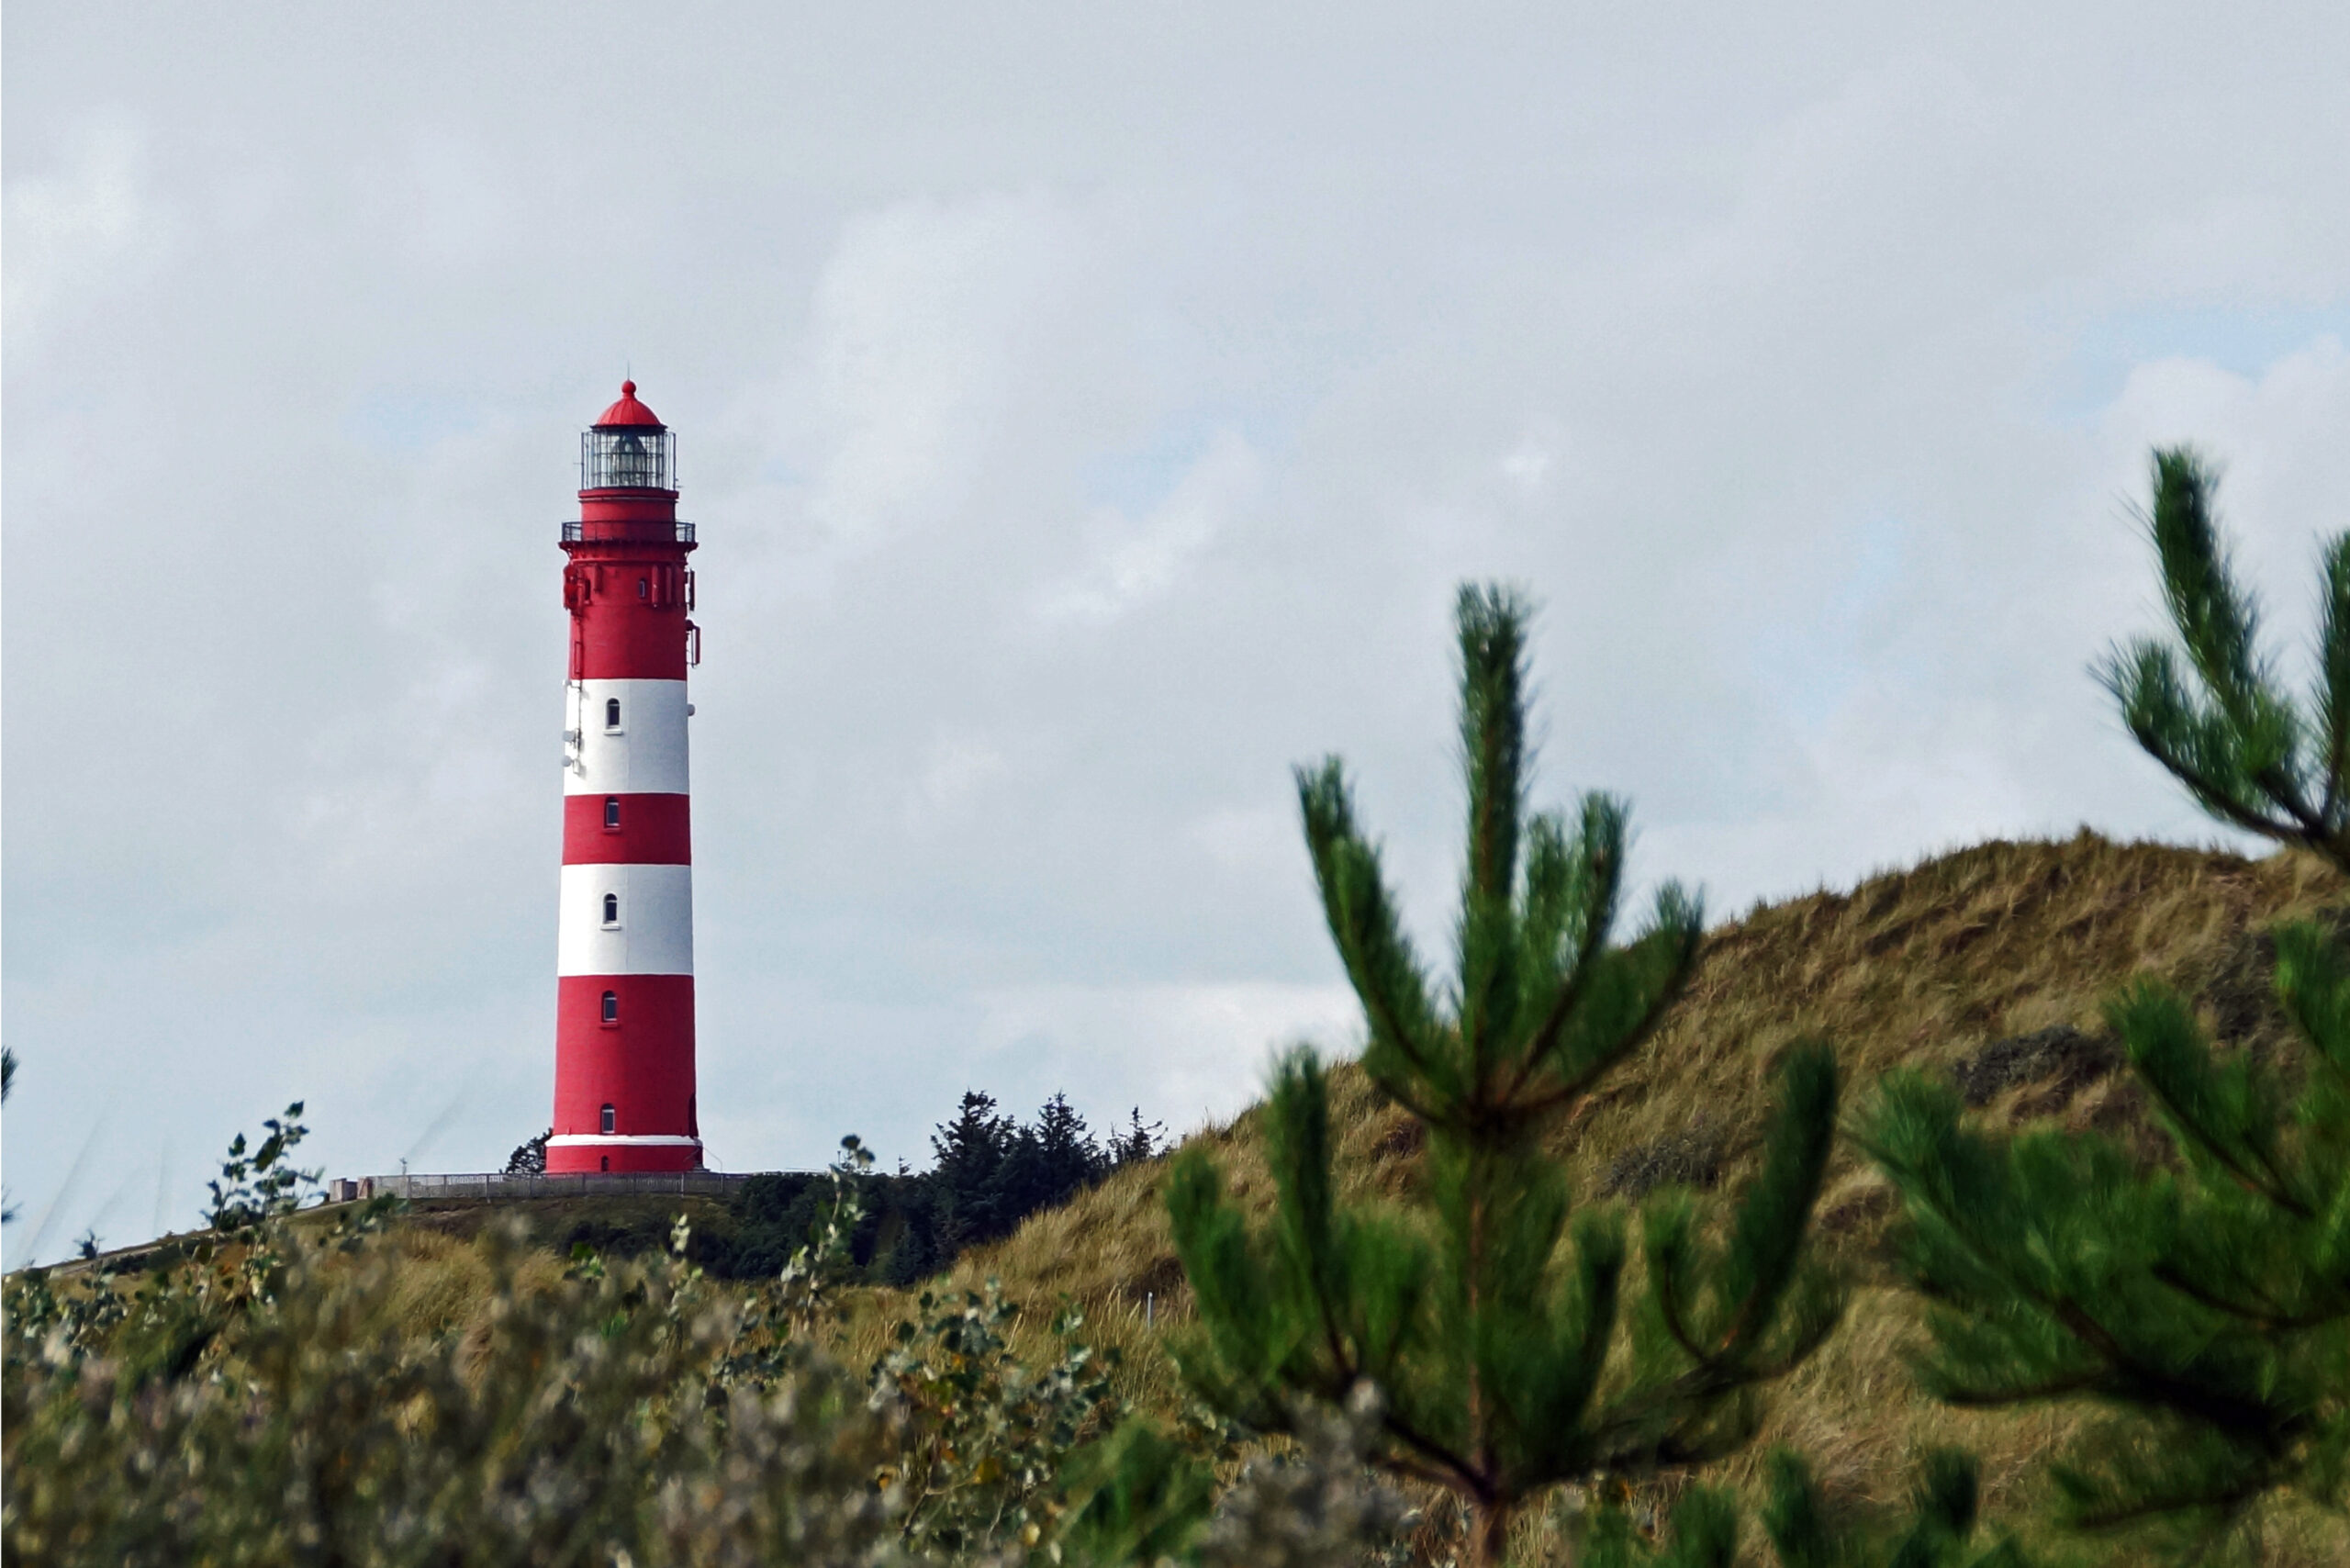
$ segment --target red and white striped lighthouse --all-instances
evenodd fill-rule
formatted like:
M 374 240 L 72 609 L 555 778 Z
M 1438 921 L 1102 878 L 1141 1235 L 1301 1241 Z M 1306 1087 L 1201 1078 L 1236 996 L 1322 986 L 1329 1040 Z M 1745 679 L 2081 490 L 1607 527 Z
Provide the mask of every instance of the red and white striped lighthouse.
M 565 716 L 565 826 L 558 943 L 557 1068 L 548 1172 L 672 1171 L 702 1167 L 696 1098 L 687 671 L 699 658 L 699 630 L 691 623 L 693 524 L 677 521 L 674 439 L 628 382 L 582 440 L 579 521 L 564 524 L 564 598 L 571 618 Z

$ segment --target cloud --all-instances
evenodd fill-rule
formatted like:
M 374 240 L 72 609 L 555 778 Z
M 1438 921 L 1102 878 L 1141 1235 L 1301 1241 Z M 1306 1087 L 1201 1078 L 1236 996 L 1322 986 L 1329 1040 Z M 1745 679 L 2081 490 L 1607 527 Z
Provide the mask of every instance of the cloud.
M 1292 1044 L 1310 1043 L 1327 1053 L 1344 1053 L 1357 1043 L 1360 1012 L 1351 992 L 1340 985 L 1164 982 L 1132 986 L 1058 986 L 988 989 L 979 992 L 978 1040 L 985 1054 L 1023 1058 L 1022 1078 L 1064 1084 L 1081 1106 L 1110 1103 L 1110 1114 L 1123 1115 L 1125 1100 L 1186 1127 L 1205 1119 L 1226 1120 L 1257 1098 L 1272 1056 Z
M 867 543 L 899 531 L 935 524 L 954 515 L 1001 443 L 1022 386 L 1046 372 L 1042 349 L 1082 280 L 1089 238 L 1080 218 L 1048 196 L 990 195 L 955 202 L 913 201 L 859 216 L 847 224 L 814 290 L 811 377 L 816 438 L 825 445 L 809 510 L 842 543 Z
M 1076 573 L 1046 586 L 1035 596 L 1035 613 L 1046 625 L 1071 624 L 1099 629 L 1175 589 L 1192 559 L 1210 547 L 1257 502 L 1261 486 L 1261 464 L 1245 441 L 1234 431 L 1218 431 L 1172 489 L 1145 518 L 1130 519 L 1115 509 L 1102 509 L 1088 520 L 1085 564 Z
M 1293 812 L 1262 805 L 1214 811 L 1192 821 L 1190 836 L 1222 868 L 1257 874 L 1279 874 L 1290 870 L 1301 853 L 1299 830 Z
M 2190 6 L 1936 17 L 1752 8 L 1709 17 L 1366 13 L 1342 30 L 1217 6 L 1063 23 L 841 8 L 815 19 L 744 7 L 655 31 L 530 7 L 480 12 L 454 69 L 445 24 L 423 14 L 254 6 L 117 24 L 70 7 L 9 33 L 6 340 L 5 1025 L 26 1067 L 9 1112 L 8 1185 L 36 1213 L 104 1126 L 52 1246 L 176 1151 L 173 1217 L 191 1215 L 206 1152 L 303 1096 L 327 1167 L 494 1164 L 548 1115 L 563 614 L 555 586 L 577 433 L 628 367 L 682 438 L 687 510 L 700 525 L 694 820 L 702 1072 L 715 1151 L 733 1169 L 816 1165 L 848 1129 L 911 1155 L 967 1085 L 1027 1106 L 1061 1086 L 1093 1115 L 1229 1114 L 1282 1038 L 1352 1028 L 1292 816 L 1292 765 L 1344 756 L 1424 945 L 1441 953 L 1459 872 L 1449 605 L 1462 577 L 1505 577 L 1537 596 L 1541 803 L 1604 787 L 1634 800 L 1637 877 L 1702 882 L 1723 912 L 1990 833 L 2212 831 L 2128 743 L 2086 671 L 2109 640 L 2157 623 L 2143 546 L 2128 514 L 2152 441 L 2199 440 L 2225 465 L 2223 500 L 2288 657 L 2305 641 L 2314 538 L 2349 519 L 2350 141 L 2308 134 L 2335 114 L 2344 22 L 2224 27 Z
M 1520 442 L 1500 464 L 1501 474 L 1524 492 L 1530 495 L 1541 489 L 1556 460 L 1556 455 L 1540 438 L 1530 435 Z
M 70 135 L 61 165 L 49 174 L 11 176 L 6 188 L 6 335 L 12 349 L 22 353 L 45 342 L 59 327 L 59 319 L 102 292 L 127 264 L 157 260 L 168 230 L 143 185 L 145 140 L 137 122 L 119 113 L 99 111 L 84 119 Z
M 978 792 L 1008 771 L 1004 756 L 984 736 L 951 734 L 940 735 L 931 743 L 919 779 L 907 794 L 907 815 L 910 824 L 918 828 L 940 818 L 964 815 Z

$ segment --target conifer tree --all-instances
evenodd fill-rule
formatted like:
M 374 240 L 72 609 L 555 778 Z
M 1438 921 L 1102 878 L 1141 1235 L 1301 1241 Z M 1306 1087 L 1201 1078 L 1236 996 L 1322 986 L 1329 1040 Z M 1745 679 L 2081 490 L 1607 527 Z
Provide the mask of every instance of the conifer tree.
M 940 1125 L 931 1140 L 935 1162 L 934 1182 L 939 1195 L 939 1238 L 949 1253 L 963 1247 L 998 1235 L 997 1212 L 998 1176 L 1016 1137 L 1017 1127 L 1011 1118 L 998 1114 L 994 1098 L 978 1091 L 966 1091 L 955 1119 Z
M 1068 1103 L 1065 1093 L 1056 1092 L 1040 1109 L 1035 1126 L 1020 1128 L 997 1175 L 999 1220 L 1007 1232 L 1030 1213 L 1062 1204 L 1098 1179 L 1107 1168 L 1102 1153 L 1080 1114 Z
M 546 1169 L 546 1147 L 554 1133 L 552 1127 L 528 1139 L 512 1151 L 503 1172 L 509 1175 L 544 1175 Z
M 1527 608 L 1506 589 L 1463 587 L 1457 606 L 1468 840 L 1452 974 L 1439 984 L 1415 952 L 1337 759 L 1296 774 L 1305 834 L 1329 928 L 1368 1025 L 1361 1066 L 1381 1091 L 1427 1127 L 1427 1199 L 1407 1207 L 1341 1201 L 1334 1170 L 1325 1067 L 1308 1051 L 1279 1063 L 1266 1118 L 1277 1200 L 1270 1225 L 1252 1225 L 1201 1148 L 1177 1157 L 1168 1197 L 1176 1244 L 1197 1299 L 1198 1329 L 1176 1350 L 1186 1377 L 1225 1415 L 1258 1430 L 1295 1433 L 1368 1381 L 1379 1391 L 1374 1464 L 1451 1490 L 1470 1513 L 1474 1562 L 1499 1562 L 1513 1516 L 1554 1484 L 1695 1466 L 1735 1449 L 1754 1430 L 1758 1386 L 1793 1368 L 1827 1335 L 1840 1306 L 1832 1282 L 1803 1259 L 1803 1238 L 1832 1136 L 1837 1075 L 1825 1047 L 1801 1047 L 1788 1055 L 1762 1171 L 1722 1226 L 1702 1226 L 1686 1193 L 1660 1197 L 1643 1214 L 1646 1289 L 1631 1315 L 1623 1308 L 1627 1226 L 1611 1208 L 1572 1214 L 1566 1173 L 1543 1149 L 1543 1133 L 1653 1031 L 1696 964 L 1703 924 L 1697 901 L 1669 883 L 1630 942 L 1613 942 L 1624 879 L 1627 809 L 1607 795 L 1587 795 L 1572 812 L 1528 813 Z
M 1125 1128 L 1111 1131 L 1104 1153 L 1110 1167 L 1116 1168 L 1154 1159 L 1166 1148 L 1167 1141 L 1163 1122 L 1142 1123 L 1137 1106 L 1131 1109 L 1129 1122 Z
M 2087 1401 L 2099 1417 L 2053 1470 L 2060 1518 L 2076 1529 L 2118 1539 L 2135 1560 L 2150 1544 L 2201 1552 L 2287 1490 L 2339 1509 L 2350 1458 L 2350 960 L 2320 924 L 2296 922 L 2275 930 L 2277 994 L 2304 1048 L 2289 1069 L 2250 1053 L 2215 1054 L 2186 1000 L 2154 981 L 2136 982 L 2107 1005 L 2107 1018 L 2162 1118 L 2173 1156 L 2149 1173 L 2111 1139 L 2047 1131 L 1999 1137 L 1963 1126 L 1956 1092 L 1914 1072 L 1893 1077 L 1857 1130 L 1904 1197 L 1903 1266 L 1930 1304 L 1931 1350 L 1919 1370 L 1930 1393 L 1976 1407 Z M 2345 737 L 2350 737 L 2350 533 L 2323 550 L 2317 691 L 2305 706 L 2287 697 L 2257 644 L 2255 607 L 2232 575 L 2213 510 L 2214 476 L 2189 449 L 2156 452 L 2148 523 L 2177 642 L 2139 640 L 2117 650 L 2099 670 L 2137 741 L 2218 818 L 2350 868 L 2350 793 L 2344 784 Z

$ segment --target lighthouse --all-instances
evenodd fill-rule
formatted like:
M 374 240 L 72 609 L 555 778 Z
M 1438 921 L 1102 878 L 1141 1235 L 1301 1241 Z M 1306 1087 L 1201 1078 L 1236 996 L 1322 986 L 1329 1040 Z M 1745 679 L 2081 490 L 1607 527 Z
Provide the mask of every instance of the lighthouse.
M 674 437 L 625 380 L 620 396 L 582 437 L 578 520 L 563 524 L 564 601 L 570 616 L 565 714 L 564 834 L 560 887 L 555 1095 L 545 1167 L 552 1173 L 688 1170 L 703 1167 L 696 1093 L 687 674 L 699 657 L 699 632 L 692 622 L 694 526 L 677 519 Z

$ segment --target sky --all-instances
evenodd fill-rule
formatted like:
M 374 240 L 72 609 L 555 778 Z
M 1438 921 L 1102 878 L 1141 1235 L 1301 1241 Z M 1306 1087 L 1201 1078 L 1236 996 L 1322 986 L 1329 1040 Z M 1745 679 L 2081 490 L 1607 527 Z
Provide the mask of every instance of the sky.
M 1343 755 L 1422 940 L 1440 949 L 1458 864 L 1449 614 L 1460 581 L 1509 580 L 1539 601 L 1539 803 L 1603 787 L 1632 800 L 1638 877 L 1701 885 L 1714 919 L 1995 835 L 2219 836 L 2130 745 L 2087 671 L 2105 646 L 2157 624 L 2147 549 L 2132 516 L 2152 443 L 2194 441 L 2223 467 L 2222 504 L 2288 671 L 2302 668 L 2319 538 L 2350 524 L 2350 19 L 2322 5 L 832 6 L 136 6 L 14 0 L 0 69 L 6 465 L 0 468 L 0 1029 L 23 1065 L 5 1120 L 8 1266 L 190 1225 L 226 1141 L 298 1098 L 329 1174 L 497 1169 L 550 1114 L 564 632 L 557 525 L 572 510 L 576 435 L 629 375 L 677 435 L 705 633 L 693 743 L 700 1104 L 712 1162 L 733 1170 L 816 1166 L 847 1132 L 914 1166 L 967 1086 L 1024 1112 L 1061 1090 L 1099 1126 L 1136 1109 L 1180 1130 L 1243 1107 L 1284 1041 L 1346 1049 L 1356 1025 L 1299 846 L 1290 768 Z

